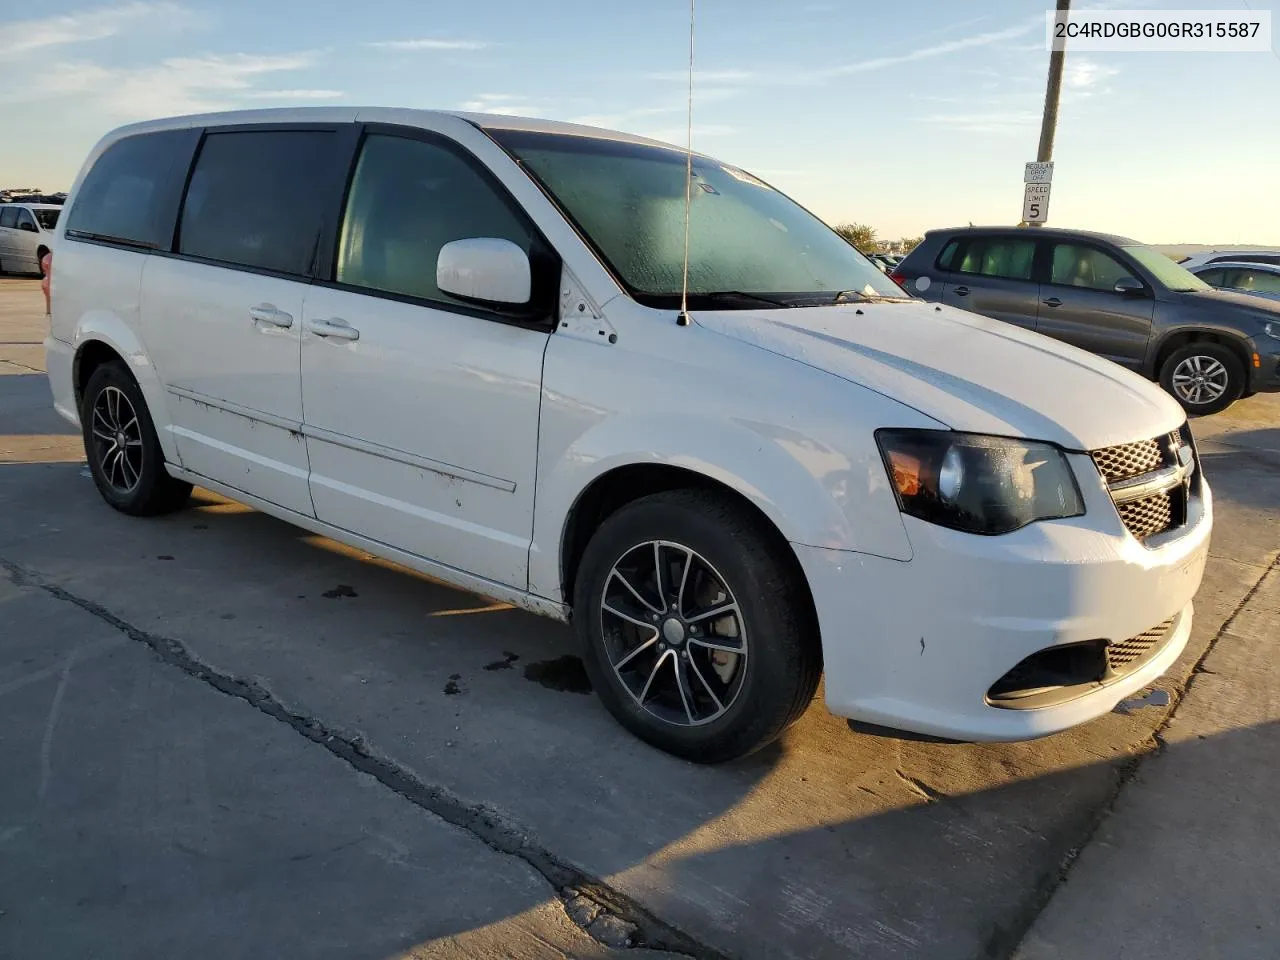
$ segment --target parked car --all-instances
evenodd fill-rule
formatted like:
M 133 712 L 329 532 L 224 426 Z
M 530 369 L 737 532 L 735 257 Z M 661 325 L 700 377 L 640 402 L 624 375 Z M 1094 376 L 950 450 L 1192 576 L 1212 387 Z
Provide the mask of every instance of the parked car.
M 751 174 L 701 155 L 692 159 L 687 312 L 681 310 L 687 154 L 667 145 L 619 133 L 519 118 L 392 109 L 309 108 L 228 113 L 150 122 L 110 132 L 91 152 L 75 182 L 54 255 L 48 369 L 56 410 L 81 428 L 93 481 L 108 505 L 135 516 L 179 509 L 196 483 L 302 527 L 473 591 L 573 623 L 594 689 L 621 724 L 656 746 L 701 762 L 738 757 L 774 739 L 807 708 L 825 668 L 828 708 L 863 723 L 970 741 L 1037 738 L 1101 715 L 1163 673 L 1185 648 L 1209 542 L 1213 508 L 1184 412 L 1161 390 L 1122 368 L 974 314 L 910 298 L 819 220 Z
M 51 246 L 51 239 L 62 208 L 58 206 L 46 204 L 7 203 L 0 205 L 0 272 L 17 272 L 40 273 L 40 262 Z
M 1280 264 L 1255 263 L 1227 261 L 1216 261 L 1211 264 L 1198 267 L 1190 270 L 1199 278 L 1217 289 L 1250 294 L 1280 301 Z
M 1189 271 L 1194 271 L 1197 267 L 1225 262 L 1239 262 L 1262 263 L 1274 265 L 1280 265 L 1280 250 L 1272 249 L 1257 250 L 1213 251 L 1189 256 L 1179 260 L 1179 264 Z
M 1280 305 L 1235 293 L 1217 291 L 1155 249 L 1116 235 L 1046 228 L 974 227 L 934 231 L 897 267 L 893 278 L 920 297 L 970 310 L 1054 338 L 1099 355 L 1158 381 L 1192 415 L 1219 412 L 1244 395 L 1280 389 Z

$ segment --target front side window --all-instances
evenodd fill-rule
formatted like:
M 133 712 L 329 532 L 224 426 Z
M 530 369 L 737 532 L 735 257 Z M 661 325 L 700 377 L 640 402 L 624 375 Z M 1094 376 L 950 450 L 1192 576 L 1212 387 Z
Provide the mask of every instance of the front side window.
M 179 230 L 179 253 L 223 263 L 294 275 L 308 275 L 318 239 L 330 165 L 327 161 L 334 135 L 326 131 L 304 130 L 271 130 L 208 133 L 199 153 L 182 208 Z
M 1215 287 L 1224 286 L 1226 271 L 1221 268 L 1214 268 L 1207 270 L 1199 271 L 1195 275 L 1205 282 Z
M 1117 282 L 1123 277 L 1132 277 L 1132 271 L 1125 267 L 1112 257 L 1096 248 L 1071 244 L 1056 244 L 1053 251 L 1050 281 L 1055 284 L 1073 286 L 1103 291 L 1113 291 Z
M 1226 286 L 1253 293 L 1280 293 L 1280 274 L 1250 269 L 1239 268 L 1227 272 L 1227 279 Z
M 0 206 L 0 227 L 9 228 L 16 228 L 18 208 L 8 205 Z
M 436 282 L 439 250 L 450 241 L 472 238 L 503 238 L 516 244 L 536 261 L 535 235 L 484 176 L 457 152 L 432 142 L 390 135 L 372 134 L 365 140 L 350 188 L 339 241 L 335 280 L 352 286 L 447 303 L 464 303 L 440 291 Z
M 1164 254 L 1151 247 L 1135 244 L 1122 247 L 1126 254 L 1135 260 L 1169 290 L 1179 292 L 1203 291 L 1213 289 L 1204 280 L 1193 274 Z
M 56 226 L 61 211 L 56 209 L 41 209 L 34 211 L 34 215 L 37 221 L 42 228 L 47 231 L 52 231 Z
M 805 297 L 830 302 L 841 292 L 902 299 L 904 292 L 836 233 L 789 198 L 748 173 L 704 157 L 694 157 L 691 183 L 685 153 L 672 148 L 592 137 L 489 129 L 488 133 L 542 185 L 636 300 L 655 306 L 679 305 L 685 238 L 686 187 L 690 191 L 688 288 L 694 303 L 726 308 L 739 305 L 730 294 L 742 294 L 740 306 L 757 306 L 763 297 L 787 307 Z
M 1015 280 L 1031 280 L 1036 245 L 1033 240 L 1014 237 L 998 236 L 985 237 L 975 236 L 969 240 L 960 263 L 954 268 L 961 273 Z
M 164 222 L 172 213 L 164 211 L 166 191 L 178 157 L 182 156 L 189 137 L 188 131 L 174 130 L 131 136 L 118 141 L 107 148 L 87 174 L 68 213 L 67 236 L 121 242 L 154 249 L 168 248 L 173 224 Z

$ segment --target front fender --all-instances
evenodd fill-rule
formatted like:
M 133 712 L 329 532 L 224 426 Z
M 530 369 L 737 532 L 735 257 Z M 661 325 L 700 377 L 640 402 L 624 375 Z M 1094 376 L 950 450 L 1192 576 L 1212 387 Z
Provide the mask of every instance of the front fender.
M 592 483 L 619 467 L 645 464 L 683 468 L 725 485 L 750 501 L 793 543 L 867 553 L 902 561 L 911 559 L 911 547 L 873 435 L 876 425 L 935 425 L 899 404 L 808 367 L 743 349 L 744 358 L 763 357 L 751 394 L 715 390 L 720 373 L 703 369 L 696 392 L 681 387 L 691 379 L 667 369 L 659 380 L 646 382 L 627 374 L 631 362 L 601 363 L 600 349 L 558 342 L 548 355 L 541 420 L 536 505 L 530 559 L 530 591 L 542 596 L 561 599 L 562 543 L 575 504 Z M 742 373 L 741 364 L 722 363 L 726 381 Z M 784 376 L 770 384 L 768 372 L 777 370 Z

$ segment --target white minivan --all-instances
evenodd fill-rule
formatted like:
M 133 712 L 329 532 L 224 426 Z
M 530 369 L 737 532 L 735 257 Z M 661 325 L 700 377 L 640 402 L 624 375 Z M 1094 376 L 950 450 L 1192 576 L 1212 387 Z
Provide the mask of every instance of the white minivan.
M 138 124 L 109 133 L 90 154 L 70 194 L 54 256 L 48 369 L 57 411 L 82 427 L 91 474 L 109 505 L 136 516 L 179 509 L 195 483 L 311 530 L 457 585 L 574 624 L 594 688 L 620 723 L 654 745 L 699 762 L 736 758 L 773 740 L 808 707 L 824 671 L 827 707 L 864 725 L 961 740 L 1019 740 L 1053 733 L 1098 716 L 1166 671 L 1186 644 L 1210 538 L 1212 503 L 1182 408 L 1156 386 L 1112 363 L 1016 327 L 910 297 L 810 213 L 749 172 L 709 158 L 684 151 L 623 133 L 518 118 L 409 110 L 315 108 L 211 114 Z M 690 191 L 687 311 L 681 310 L 686 194 Z

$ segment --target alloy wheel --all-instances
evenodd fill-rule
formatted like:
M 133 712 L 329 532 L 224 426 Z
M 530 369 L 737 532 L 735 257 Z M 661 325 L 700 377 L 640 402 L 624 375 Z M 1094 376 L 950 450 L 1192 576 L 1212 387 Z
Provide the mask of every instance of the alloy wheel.
M 743 690 L 748 652 L 746 624 L 741 608 L 721 573 L 706 559 L 685 545 L 666 540 L 645 541 L 627 551 L 611 568 L 602 590 L 600 619 L 606 655 L 618 679 L 640 707 L 660 720 L 679 726 L 700 726 L 724 716 Z
M 94 455 L 102 475 L 113 489 L 122 494 L 128 494 L 139 484 L 142 474 L 144 453 L 140 421 L 134 408 L 127 395 L 117 387 L 108 385 L 98 393 L 93 404 L 91 430 L 93 438 Z
M 1229 383 L 1229 373 L 1224 365 L 1214 357 L 1202 355 L 1192 355 L 1181 361 L 1173 371 L 1172 386 L 1178 397 L 1187 403 L 1195 405 L 1204 405 L 1218 400 L 1226 393 Z

